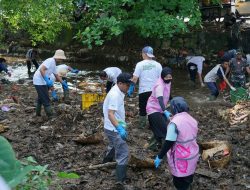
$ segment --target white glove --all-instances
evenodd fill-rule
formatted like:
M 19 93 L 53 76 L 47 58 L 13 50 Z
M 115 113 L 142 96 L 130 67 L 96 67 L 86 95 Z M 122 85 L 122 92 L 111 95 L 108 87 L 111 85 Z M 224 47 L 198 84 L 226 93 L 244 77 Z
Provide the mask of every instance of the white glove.
M 236 91 L 236 88 L 232 86 L 230 86 L 230 88 L 232 91 Z
M 205 84 L 203 83 L 201 83 L 201 87 L 205 87 Z

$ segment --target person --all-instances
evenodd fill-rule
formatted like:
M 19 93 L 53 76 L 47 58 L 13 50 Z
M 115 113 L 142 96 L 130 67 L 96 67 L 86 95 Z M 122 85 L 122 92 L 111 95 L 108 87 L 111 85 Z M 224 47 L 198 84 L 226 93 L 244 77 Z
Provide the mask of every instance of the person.
M 132 75 L 128 73 L 121 73 L 117 78 L 117 82 L 111 89 L 107 95 L 104 101 L 103 107 L 104 121 L 104 132 L 107 137 L 109 141 L 108 149 L 103 160 L 107 160 L 107 157 L 111 157 L 111 160 L 114 155 L 117 163 L 116 170 L 117 181 L 123 183 L 126 177 L 126 172 L 128 161 L 128 157 L 129 153 L 128 146 L 126 142 L 127 135 L 126 128 L 122 125 L 125 121 L 125 117 L 124 98 L 129 88 L 131 81 Z
M 107 80 L 106 85 L 106 93 L 108 93 L 113 85 L 117 82 L 117 76 L 122 73 L 121 69 L 120 69 L 117 67 L 109 67 L 100 72 L 99 76 L 101 80 L 102 86 L 102 90 L 104 93 L 104 80 Z
M 221 57 L 221 61 L 227 61 L 231 60 L 231 59 L 236 57 L 236 52 L 238 52 L 234 49 L 233 49 L 226 51 Z
M 49 89 L 53 88 L 53 81 L 48 77 L 52 74 L 54 74 L 56 79 L 60 82 L 61 82 L 64 89 L 64 90 L 68 90 L 68 86 L 66 82 L 62 80 L 62 78 L 57 74 L 56 67 L 56 63 L 58 63 L 66 59 L 65 55 L 63 50 L 59 49 L 58 51 L 57 49 L 53 57 L 46 59 L 39 67 L 35 73 L 33 79 L 33 83 L 37 92 L 38 96 L 37 104 L 36 109 L 36 116 L 41 116 L 41 108 L 43 104 L 47 116 L 50 118 L 53 116 L 52 110 L 50 104 L 49 93 Z
M 170 98 L 170 94 L 172 77 L 172 70 L 168 67 L 164 67 L 161 73 L 161 77 L 158 79 L 153 88 L 152 93 L 147 102 L 147 104 L 146 109 L 150 126 L 153 132 L 154 136 L 151 140 L 152 141 L 149 146 L 154 149 L 158 147 L 153 147 L 156 146 L 161 146 L 162 144 L 162 140 L 165 138 L 167 130 L 166 129 L 167 124 L 166 123 L 169 118 L 171 114 L 170 113 L 166 108 L 166 106 Z
M 193 178 L 199 157 L 199 147 L 196 141 L 198 130 L 198 122 L 188 113 L 189 109 L 187 104 L 183 97 L 175 97 L 170 101 L 171 111 L 174 116 L 172 117 L 170 122 L 167 127 L 167 133 L 165 141 L 160 152 L 156 157 L 154 161 L 155 168 L 158 168 L 163 158 L 167 154 L 168 162 L 171 173 L 173 177 L 173 184 L 177 190 L 187 190 L 193 181 Z
M 189 76 L 193 86 L 195 86 L 195 82 L 197 73 L 198 73 L 198 75 L 201 87 L 204 87 L 205 85 L 203 81 L 202 76 L 203 64 L 204 64 L 208 65 L 208 61 L 202 56 L 188 56 L 186 57 L 187 63 L 187 67 L 189 74 Z
M 128 92 L 128 96 L 131 96 L 134 91 L 134 87 L 138 80 L 139 78 L 139 126 L 140 128 L 144 128 L 146 124 L 147 118 L 146 107 L 148 99 L 151 95 L 153 86 L 161 75 L 162 68 L 161 64 L 154 60 L 152 59 L 156 57 L 153 54 L 153 48 L 149 46 L 147 46 L 142 49 L 142 56 L 143 60 L 137 63 L 133 75 L 132 82 L 133 82 L 130 87 Z
M 11 73 L 8 69 L 5 63 L 6 63 L 6 59 L 4 58 L 0 58 L 0 74 L 3 70 L 9 77 L 11 77 Z
M 79 70 L 78 69 L 74 69 L 71 67 L 65 64 L 60 64 L 62 65 L 57 65 L 56 68 L 57 74 L 62 78 L 63 82 L 64 80 L 67 84 L 67 80 L 66 76 L 68 72 L 71 72 L 77 74 L 79 73 Z M 63 88 L 64 97 L 64 101 L 67 102 L 69 98 L 69 90 Z M 53 90 L 52 88 L 51 93 L 53 101 L 58 101 L 58 97 L 56 92 L 54 88 Z M 55 74 L 51 74 L 50 77 L 50 78 L 53 82 L 53 84 L 56 80 L 55 76 L 53 75 Z
M 219 78 L 224 81 L 226 82 L 226 83 L 230 88 L 231 89 L 235 91 L 236 90 L 230 83 L 225 75 L 224 70 L 228 70 L 229 66 L 229 62 L 227 61 L 222 61 L 221 64 L 217 64 L 213 69 L 208 72 L 204 78 L 204 81 L 209 89 L 211 93 L 209 100 L 214 100 L 218 97 L 219 93 L 219 91 L 218 87 L 216 83 L 217 79 Z
M 231 9 L 227 9 L 226 14 L 224 16 L 224 20 L 223 21 L 226 29 L 227 28 L 231 26 L 235 24 L 233 23 L 236 23 L 236 16 L 232 11 L 231 13 Z
M 238 88 L 239 87 L 245 87 L 246 81 L 245 71 L 247 71 L 248 74 L 250 74 L 250 69 L 249 65 L 248 65 L 246 60 L 242 58 L 242 53 L 239 51 L 237 51 L 236 58 L 231 59 L 229 63 L 229 65 L 231 73 L 231 81 L 234 87 Z
M 38 53 L 37 49 L 35 48 L 31 48 L 33 49 L 29 49 L 26 54 L 26 61 L 28 72 L 29 77 L 30 77 L 32 73 L 31 72 L 31 65 L 34 64 L 36 68 L 36 70 L 38 69 L 39 65 L 36 59 L 37 59 Z

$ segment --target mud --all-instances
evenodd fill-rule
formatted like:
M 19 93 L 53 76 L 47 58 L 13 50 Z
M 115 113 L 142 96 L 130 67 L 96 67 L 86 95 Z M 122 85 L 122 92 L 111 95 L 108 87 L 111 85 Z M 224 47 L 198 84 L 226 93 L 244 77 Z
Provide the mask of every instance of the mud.
M 137 190 L 150 189 L 174 189 L 172 183 L 172 178 L 167 168 L 167 164 L 164 160 L 159 169 L 144 169 L 129 167 L 127 174 L 128 178 L 124 187 L 118 187 L 115 183 L 114 167 L 106 167 L 94 170 L 90 170 L 88 166 L 101 163 L 103 158 L 103 154 L 106 148 L 107 140 L 103 134 L 103 126 L 102 105 L 100 104 L 83 111 L 80 109 L 81 101 L 81 96 L 72 91 L 70 92 L 71 104 L 67 105 L 62 102 L 52 104 L 55 114 L 54 119 L 48 120 L 44 112 L 42 112 L 42 117 L 35 117 L 35 106 L 36 92 L 31 82 L 27 81 L 23 84 L 2 84 L 2 88 L 0 94 L 0 100 L 10 99 L 7 105 L 11 105 L 10 111 L 1 113 L 0 123 L 8 128 L 8 130 L 0 134 L 8 139 L 16 153 L 18 159 L 30 156 L 34 157 L 40 165 L 49 164 L 49 169 L 56 171 L 74 171 L 80 175 L 80 179 L 72 181 L 61 181 L 62 189 L 68 190 L 119 189 Z M 190 102 L 190 112 L 199 122 L 199 127 L 198 142 L 204 142 L 214 140 L 224 140 L 229 142 L 232 146 L 232 156 L 228 166 L 222 169 L 210 168 L 208 164 L 200 158 L 198 168 L 204 170 L 206 175 L 195 174 L 194 181 L 192 187 L 193 190 L 213 190 L 217 189 L 230 190 L 237 190 L 250 189 L 250 127 L 249 122 L 234 126 L 230 126 L 229 121 L 223 119 L 218 113 L 218 109 L 226 109 L 233 106 L 228 103 L 221 104 L 221 100 L 213 102 Z M 138 97 L 126 98 L 126 111 L 130 111 L 127 118 L 128 128 L 128 143 L 131 154 L 146 158 L 154 158 L 158 153 L 144 148 L 152 134 L 148 127 L 143 130 L 137 128 L 138 105 L 137 104 Z M 74 139 L 80 135 L 88 136 L 100 131 L 105 139 L 98 144 L 85 145 L 75 142 Z M 194 89 L 194 93 L 183 95 L 190 101 L 197 93 Z M 217 175 L 208 175 L 208 172 L 213 172 Z

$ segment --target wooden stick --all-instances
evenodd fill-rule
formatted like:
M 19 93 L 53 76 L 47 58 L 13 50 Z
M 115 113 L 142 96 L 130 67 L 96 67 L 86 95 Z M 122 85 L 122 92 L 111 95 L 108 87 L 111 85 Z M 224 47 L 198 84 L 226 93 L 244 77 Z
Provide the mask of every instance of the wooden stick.
M 99 169 L 105 167 L 117 166 L 115 165 L 118 163 L 114 162 L 108 162 L 108 163 L 93 165 L 91 165 L 87 168 L 90 169 Z

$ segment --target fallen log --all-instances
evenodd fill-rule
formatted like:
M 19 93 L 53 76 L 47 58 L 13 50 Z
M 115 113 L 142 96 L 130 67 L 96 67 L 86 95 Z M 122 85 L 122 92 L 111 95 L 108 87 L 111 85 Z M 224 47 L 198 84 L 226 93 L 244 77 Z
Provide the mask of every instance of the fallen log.
M 116 162 L 108 162 L 108 163 L 93 165 L 91 165 L 87 168 L 93 170 L 95 169 L 98 169 L 106 167 L 112 167 L 116 166 Z
M 102 140 L 103 142 L 103 137 L 101 133 L 96 133 L 94 134 L 86 137 L 83 135 L 79 135 L 78 137 L 73 139 L 73 141 L 74 141 L 81 144 L 97 144 L 101 142 Z

